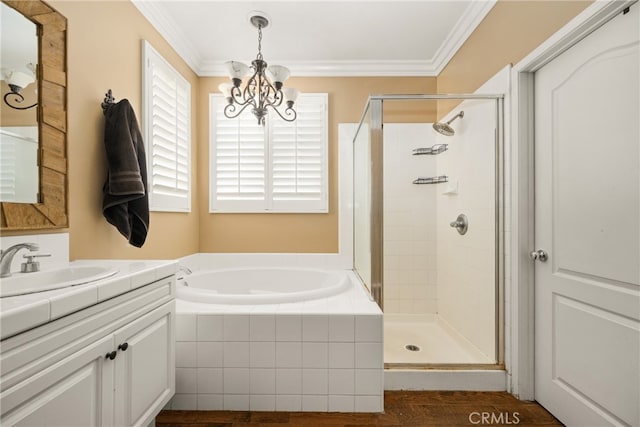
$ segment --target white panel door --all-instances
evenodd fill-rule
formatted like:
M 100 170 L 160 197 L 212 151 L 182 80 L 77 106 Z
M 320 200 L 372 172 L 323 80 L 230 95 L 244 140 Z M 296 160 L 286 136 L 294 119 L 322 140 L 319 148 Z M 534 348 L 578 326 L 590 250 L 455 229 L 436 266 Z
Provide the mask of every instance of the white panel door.
M 543 250 L 548 256 L 547 261 L 537 258 L 535 271 L 535 398 L 566 425 L 640 425 L 640 162 L 639 7 L 636 3 L 628 14 L 619 15 L 542 68 L 535 75 L 535 250 Z

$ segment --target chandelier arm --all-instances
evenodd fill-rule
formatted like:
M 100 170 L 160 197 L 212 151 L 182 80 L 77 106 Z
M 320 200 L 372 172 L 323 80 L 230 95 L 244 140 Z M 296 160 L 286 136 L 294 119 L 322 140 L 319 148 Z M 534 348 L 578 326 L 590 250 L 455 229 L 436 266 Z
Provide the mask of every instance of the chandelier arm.
M 256 87 L 259 91 L 259 85 L 256 79 L 257 74 L 257 70 L 248 81 L 243 91 L 243 99 L 247 102 L 251 102 L 253 106 L 257 106 L 256 101 Z
M 268 106 L 272 108 L 280 117 L 281 118 L 286 121 L 291 122 L 295 121 L 297 117 L 297 114 L 295 110 L 291 107 L 287 107 L 284 112 L 284 116 L 277 108 L 270 104 Z
M 268 94 L 270 94 L 272 90 L 273 92 L 273 97 L 272 95 L 273 100 L 270 100 L 271 96 L 267 96 L 265 102 L 265 106 L 278 107 L 282 104 L 284 98 L 281 90 L 276 90 L 269 82 L 269 88 Z
M 246 94 L 238 88 L 234 86 L 231 90 L 231 96 L 233 103 L 234 103 L 240 106 L 244 106 L 253 105 L 253 100 L 251 97 L 247 98 Z
M 20 93 L 12 92 L 7 92 L 4 96 L 4 100 L 5 104 L 14 109 L 21 110 L 26 110 L 34 107 L 37 106 L 37 102 L 32 105 L 24 107 L 13 105 L 9 102 L 11 101 L 17 103 L 15 104 L 19 104 L 23 102 L 25 98 Z M 12 95 L 16 98 L 12 100 L 8 97 Z
M 247 107 L 251 105 L 252 104 L 248 101 L 243 104 L 227 104 L 223 110 L 225 117 L 232 119 L 238 117 Z M 237 107 L 237 106 L 241 106 L 243 108 L 240 108 L 236 113 Z

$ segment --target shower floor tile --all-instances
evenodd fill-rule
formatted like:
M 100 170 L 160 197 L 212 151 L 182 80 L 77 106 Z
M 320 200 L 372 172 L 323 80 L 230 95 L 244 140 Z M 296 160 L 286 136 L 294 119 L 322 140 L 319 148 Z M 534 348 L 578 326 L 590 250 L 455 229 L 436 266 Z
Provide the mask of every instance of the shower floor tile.
M 421 364 L 491 364 L 496 362 L 483 353 L 461 335 L 439 319 L 437 315 L 418 315 L 384 314 L 384 363 Z M 413 346 L 415 351 L 408 350 L 406 346 Z

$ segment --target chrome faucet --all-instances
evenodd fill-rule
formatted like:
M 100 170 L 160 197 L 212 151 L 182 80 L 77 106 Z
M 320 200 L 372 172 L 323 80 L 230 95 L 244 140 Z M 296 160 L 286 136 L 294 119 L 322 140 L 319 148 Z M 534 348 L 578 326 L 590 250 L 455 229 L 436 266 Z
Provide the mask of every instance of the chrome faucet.
M 179 272 L 181 271 L 189 275 L 190 274 L 192 274 L 192 270 L 185 266 L 179 263 L 177 271 Z
M 0 250 L 0 278 L 11 277 L 11 265 L 14 257 L 17 252 L 22 249 L 28 249 L 33 252 L 39 250 L 39 245 L 35 243 L 22 243 L 11 246 L 6 250 Z
M 178 280 L 183 279 L 185 275 L 189 275 L 192 274 L 192 270 L 185 266 L 181 264 L 179 264 L 176 273 L 176 279 Z

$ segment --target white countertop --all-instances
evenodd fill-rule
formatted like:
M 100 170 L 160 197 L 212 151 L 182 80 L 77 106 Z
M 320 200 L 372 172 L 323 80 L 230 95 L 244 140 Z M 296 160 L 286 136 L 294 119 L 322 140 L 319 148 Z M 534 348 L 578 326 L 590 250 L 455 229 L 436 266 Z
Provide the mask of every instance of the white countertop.
M 107 267 L 118 271 L 115 275 L 95 282 L 59 289 L 23 295 L 0 298 L 0 339 L 4 339 L 18 333 L 46 323 L 113 297 L 130 291 L 173 274 L 177 271 L 177 261 L 173 260 L 81 260 L 72 262 L 69 266 L 85 266 L 90 265 Z M 27 275 L 33 273 L 12 273 L 16 275 Z

